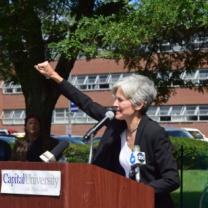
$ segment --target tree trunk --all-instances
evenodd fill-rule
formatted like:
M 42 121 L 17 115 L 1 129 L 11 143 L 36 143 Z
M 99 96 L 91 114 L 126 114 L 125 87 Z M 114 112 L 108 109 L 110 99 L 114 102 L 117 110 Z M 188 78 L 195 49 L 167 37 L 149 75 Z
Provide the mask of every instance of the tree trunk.
M 40 118 L 41 124 L 41 136 L 43 143 L 42 149 L 47 149 L 49 142 L 48 138 L 50 138 L 51 123 L 52 119 L 53 111 L 55 107 L 57 101 L 60 95 L 57 84 L 53 81 L 44 77 L 35 70 L 33 65 L 30 70 L 26 69 L 20 69 L 16 68 L 17 73 L 20 80 L 25 100 L 25 104 L 26 116 L 32 114 L 36 115 Z M 75 59 L 71 60 L 68 60 L 61 56 L 57 64 L 56 70 L 63 78 L 68 79 L 68 77 L 75 61 Z M 29 76 L 27 82 L 21 75 L 21 71 L 24 71 L 24 78 L 25 76 L 25 72 L 28 71 L 31 73 L 27 75 Z

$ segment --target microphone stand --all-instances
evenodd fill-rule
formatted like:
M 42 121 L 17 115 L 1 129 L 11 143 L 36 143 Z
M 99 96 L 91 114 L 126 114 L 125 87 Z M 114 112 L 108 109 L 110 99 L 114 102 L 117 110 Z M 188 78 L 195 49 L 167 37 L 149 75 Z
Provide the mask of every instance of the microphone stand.
M 106 121 L 107 120 L 109 119 L 110 120 L 114 118 L 114 112 L 112 111 L 108 111 L 105 113 L 105 117 L 94 126 L 89 130 L 88 131 L 84 136 L 83 138 L 86 139 L 87 142 L 88 138 L 90 139 L 90 147 L 89 158 L 88 162 L 90 165 L 92 161 L 93 147 L 93 139 L 98 130 L 103 127 L 103 126 Z
M 91 134 L 90 137 L 90 147 L 89 151 L 90 149 L 89 154 L 88 163 L 91 164 L 92 163 L 93 151 L 93 146 L 94 134 Z

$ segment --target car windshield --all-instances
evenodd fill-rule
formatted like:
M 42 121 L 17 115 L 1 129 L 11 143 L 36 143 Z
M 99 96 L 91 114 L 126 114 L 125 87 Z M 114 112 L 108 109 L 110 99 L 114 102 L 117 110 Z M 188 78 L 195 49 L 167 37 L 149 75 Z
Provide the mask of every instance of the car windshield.
M 85 143 L 81 140 L 81 136 L 78 136 L 74 135 L 76 136 L 72 135 L 73 136 L 69 135 L 56 135 L 52 137 L 60 141 L 68 141 L 69 143 L 76 144 L 83 144 Z
M 189 133 L 191 133 L 194 138 L 199 139 L 204 139 L 203 135 L 199 132 L 197 131 L 191 131 L 190 129 Z
M 169 136 L 176 137 L 191 138 L 193 138 L 192 135 L 191 136 L 188 132 L 181 130 L 166 130 Z
M 0 135 L 6 135 L 8 134 L 4 131 L 0 131 Z

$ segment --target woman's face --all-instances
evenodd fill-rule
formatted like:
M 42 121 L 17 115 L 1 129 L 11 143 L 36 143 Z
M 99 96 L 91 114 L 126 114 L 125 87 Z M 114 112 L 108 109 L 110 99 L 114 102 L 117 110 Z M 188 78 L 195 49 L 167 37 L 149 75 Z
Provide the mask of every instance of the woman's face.
M 25 130 L 28 135 L 31 135 L 38 136 L 40 131 L 40 125 L 39 121 L 35 118 L 31 118 L 33 117 L 29 118 L 26 124 L 25 129 Z
M 132 104 L 129 99 L 126 98 L 121 88 L 118 88 L 115 95 L 115 100 L 113 104 L 117 109 L 116 113 L 115 118 L 119 120 L 127 120 L 132 117 L 136 115 L 138 112 Z

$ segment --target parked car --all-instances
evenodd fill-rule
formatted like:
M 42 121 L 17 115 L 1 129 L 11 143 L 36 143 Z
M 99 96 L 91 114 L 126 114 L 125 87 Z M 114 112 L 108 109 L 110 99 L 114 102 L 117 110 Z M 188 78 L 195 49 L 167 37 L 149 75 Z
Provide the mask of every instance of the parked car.
M 208 139 L 199 129 L 193 128 L 182 128 L 186 130 L 191 134 L 192 134 L 192 136 L 196 139 L 207 141 L 208 141 Z
M 6 129 L 0 129 L 0 135 L 9 135 L 9 131 Z
M 166 127 L 165 128 L 164 126 L 165 130 L 170 137 L 185 138 L 187 138 L 194 139 L 194 138 L 191 133 L 190 133 L 186 130 L 182 128 Z
M 86 144 L 82 141 L 82 137 L 78 135 L 53 135 L 52 137 L 58 140 L 59 141 L 67 141 L 72 144 L 83 144 L 81 145 Z
M 20 139 L 25 137 L 25 132 L 15 132 L 11 134 L 15 136 L 18 138 L 20 138 Z
M 0 135 L 0 159 L 1 161 L 8 160 L 9 160 L 11 154 L 12 148 L 13 148 L 16 141 L 16 137 L 12 135 L 8 135 L 4 134 L 6 135 Z
M 13 146 L 15 143 L 17 138 L 13 135 L 0 135 L 0 140 L 3 141 L 7 142 L 7 143 L 11 145 L 9 146 Z
M 0 161 L 5 161 L 10 159 L 11 153 L 11 148 L 10 144 L 3 140 L 0 140 Z

